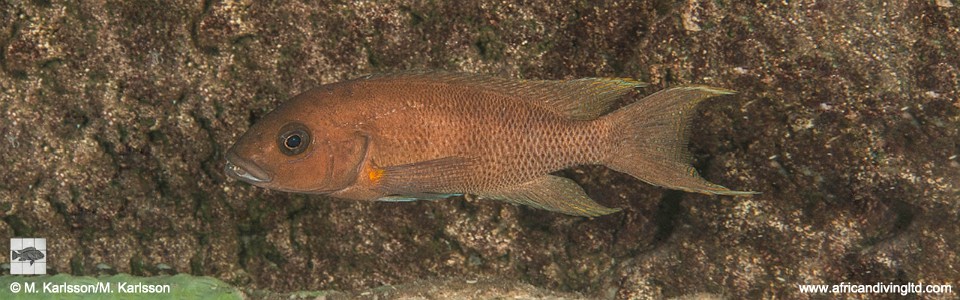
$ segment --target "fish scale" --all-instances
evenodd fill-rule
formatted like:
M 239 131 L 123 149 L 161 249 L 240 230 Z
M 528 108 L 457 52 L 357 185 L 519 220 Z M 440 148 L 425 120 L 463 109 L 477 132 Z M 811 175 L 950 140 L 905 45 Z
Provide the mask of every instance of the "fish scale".
M 582 134 L 564 128 L 573 126 L 573 121 L 565 120 L 546 110 L 502 95 L 479 93 L 480 97 L 423 98 L 423 107 L 419 114 L 430 115 L 459 116 L 454 120 L 444 118 L 440 126 L 421 126 L 412 122 L 403 122 L 403 116 L 392 116 L 381 119 L 384 124 L 403 124 L 397 126 L 383 127 L 380 134 L 386 138 L 379 144 L 373 157 L 384 165 L 398 165 L 451 156 L 460 156 L 473 159 L 479 162 L 472 168 L 479 171 L 466 186 L 450 186 L 449 190 L 460 190 L 466 192 L 480 192 L 521 183 L 540 175 L 570 164 L 585 163 L 569 161 L 575 157 L 559 150 L 568 149 L 584 149 L 578 145 L 570 144 L 565 138 L 543 133 L 558 133 L 563 136 Z M 370 90 L 391 90 L 406 94 L 427 94 L 427 90 L 439 89 L 436 95 L 450 94 L 455 95 L 466 94 L 470 91 L 456 91 L 459 87 L 439 87 L 435 84 L 410 85 L 398 86 L 383 84 L 375 87 L 364 87 Z M 429 148 L 410 148 L 408 140 L 422 137 L 441 142 Z M 500 114 L 492 114 L 485 110 L 486 106 L 503 108 Z M 389 109 L 389 103 L 379 107 L 380 114 Z M 538 159 L 536 152 L 546 153 Z M 532 132 L 539 136 L 530 136 Z

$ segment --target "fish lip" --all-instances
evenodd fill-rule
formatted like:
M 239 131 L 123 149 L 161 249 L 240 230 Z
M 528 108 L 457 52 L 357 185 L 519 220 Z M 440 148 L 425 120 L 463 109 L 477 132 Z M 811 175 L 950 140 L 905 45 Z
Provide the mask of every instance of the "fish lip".
M 272 181 L 272 177 L 264 170 L 252 162 L 239 157 L 233 153 L 228 153 L 226 159 L 224 171 L 230 177 L 253 184 L 264 184 Z

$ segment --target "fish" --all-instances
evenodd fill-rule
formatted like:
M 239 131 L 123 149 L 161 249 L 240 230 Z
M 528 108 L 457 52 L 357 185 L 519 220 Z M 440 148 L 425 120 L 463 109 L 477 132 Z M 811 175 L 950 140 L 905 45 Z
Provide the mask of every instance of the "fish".
M 615 102 L 646 84 L 630 78 L 587 78 L 568 80 L 526 80 L 441 71 L 412 71 L 368 76 L 317 86 L 287 100 L 256 122 L 226 151 L 225 173 L 232 178 L 263 188 L 287 192 L 327 195 L 342 199 L 393 201 L 433 200 L 465 195 L 508 202 L 575 216 L 594 217 L 618 212 L 619 208 L 608 208 L 592 200 L 575 181 L 551 173 L 582 165 L 602 165 L 656 186 L 696 193 L 739 196 L 755 192 L 731 190 L 703 179 L 691 165 L 692 156 L 686 147 L 697 103 L 711 97 L 732 94 L 730 90 L 699 85 L 681 86 L 662 90 L 614 111 Z
M 33 265 L 35 261 L 43 259 L 45 256 L 42 252 L 34 247 L 28 247 L 18 251 L 13 249 L 12 253 L 12 260 L 25 261 L 30 261 L 30 265 Z

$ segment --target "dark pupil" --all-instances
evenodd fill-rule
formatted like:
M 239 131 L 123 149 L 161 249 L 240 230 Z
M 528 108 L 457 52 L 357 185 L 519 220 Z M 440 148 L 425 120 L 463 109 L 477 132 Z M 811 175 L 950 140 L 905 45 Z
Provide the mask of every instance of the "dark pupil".
M 294 149 L 300 146 L 301 142 L 301 138 L 300 136 L 295 134 L 288 137 L 285 141 L 285 146 L 291 149 Z

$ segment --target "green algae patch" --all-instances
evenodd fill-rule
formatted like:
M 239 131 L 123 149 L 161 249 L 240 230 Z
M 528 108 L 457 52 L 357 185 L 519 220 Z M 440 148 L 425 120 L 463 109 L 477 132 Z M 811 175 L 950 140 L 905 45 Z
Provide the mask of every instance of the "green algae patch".
M 37 276 L 20 276 L 8 275 L 0 277 L 0 299 L 145 299 L 242 299 L 241 292 L 235 288 L 215 278 L 204 276 L 193 276 L 182 274 L 171 276 L 142 277 L 125 274 L 103 277 L 75 276 L 63 274 L 51 276 L 47 275 Z

